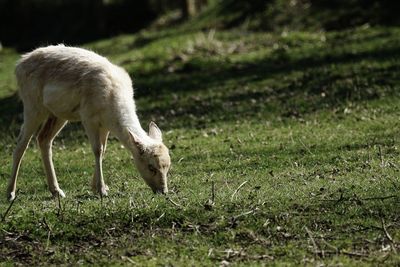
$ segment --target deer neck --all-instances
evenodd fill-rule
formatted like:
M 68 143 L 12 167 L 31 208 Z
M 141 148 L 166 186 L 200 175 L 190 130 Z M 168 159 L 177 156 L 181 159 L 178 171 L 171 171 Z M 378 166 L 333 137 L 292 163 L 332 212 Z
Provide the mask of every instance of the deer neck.
M 116 136 L 121 142 L 132 154 L 136 158 L 139 154 L 138 148 L 136 146 L 132 141 L 130 133 L 134 134 L 138 139 L 138 141 L 146 147 L 154 144 L 156 142 L 148 136 L 147 132 L 143 129 L 137 116 L 135 112 L 126 112 L 117 124 L 116 130 L 114 131 Z

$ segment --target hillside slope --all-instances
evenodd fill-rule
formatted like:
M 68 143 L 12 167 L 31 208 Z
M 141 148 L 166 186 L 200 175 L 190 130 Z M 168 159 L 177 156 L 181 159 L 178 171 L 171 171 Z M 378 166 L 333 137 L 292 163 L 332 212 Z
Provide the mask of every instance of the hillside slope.
M 34 141 L 25 155 L 18 183 L 19 196 L 12 206 L 0 197 L 0 210 L 4 218 L 0 223 L 0 263 L 5 264 L 59 264 L 208 266 L 213 265 L 283 265 L 287 266 L 331 264 L 351 266 L 368 265 L 395 265 L 399 263 L 400 218 L 398 212 L 400 197 L 399 162 L 400 68 L 400 28 L 365 26 L 332 32 L 284 31 L 279 33 L 251 32 L 242 28 L 198 30 L 186 26 L 144 31 L 134 35 L 126 35 L 85 45 L 126 68 L 134 80 L 138 112 L 144 127 L 154 119 L 164 132 L 164 139 L 171 152 L 173 166 L 170 177 L 171 193 L 166 197 L 153 195 L 132 167 L 130 157 L 114 137 L 109 141 L 104 166 L 105 178 L 110 187 L 109 197 L 102 200 L 89 191 L 93 162 L 90 147 L 79 124 L 68 125 L 55 141 L 54 159 L 60 185 L 68 196 L 61 200 L 49 198 L 37 148 Z M 0 192 L 4 192 L 10 168 L 12 150 L 21 120 L 21 105 L 14 94 L 13 66 L 18 55 L 10 49 L 0 51 L 0 115 L 1 121 Z
M 210 4 L 204 12 L 190 23 L 189 27 L 201 27 L 206 28 L 213 27 L 226 29 L 227 28 L 240 27 L 253 30 L 257 30 L 282 31 L 283 29 L 290 30 L 321 30 L 326 31 L 347 29 L 367 24 L 375 26 L 400 26 L 400 19 L 397 11 L 400 7 L 400 3 L 396 1 L 386 0 L 332 0 L 328 1 L 314 0 L 260 0 L 246 1 L 224 0 L 210 0 Z

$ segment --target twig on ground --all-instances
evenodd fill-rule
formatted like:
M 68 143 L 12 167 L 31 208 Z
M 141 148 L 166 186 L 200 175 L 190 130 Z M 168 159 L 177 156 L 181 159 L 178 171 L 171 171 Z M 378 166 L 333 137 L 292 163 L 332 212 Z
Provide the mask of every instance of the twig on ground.
M 378 146 L 378 151 L 381 163 L 381 167 L 384 167 L 385 166 L 382 152 L 381 146 Z
M 304 228 L 306 231 L 312 243 L 314 249 L 314 253 L 317 257 L 319 253 L 320 254 L 322 255 L 322 257 L 324 256 L 324 252 L 323 250 L 319 250 L 319 249 L 314 239 L 311 231 L 305 226 L 304 227 Z
M 314 155 L 316 155 L 308 148 L 310 147 L 308 147 L 304 144 L 300 138 L 298 139 L 301 144 L 306 150 L 309 154 Z
M 63 215 L 62 206 L 61 201 L 60 194 L 57 194 L 58 204 L 58 209 L 57 216 L 60 216 L 62 219 Z
M 211 248 L 208 250 L 208 253 L 207 257 L 210 257 L 211 256 L 213 252 L 213 248 Z
M 381 220 L 382 230 L 384 231 L 385 235 L 390 242 L 393 242 L 393 238 L 391 236 L 388 232 L 384 222 L 384 220 L 382 217 Z
M 128 257 L 126 256 L 121 256 L 121 259 L 124 260 L 125 260 L 132 264 L 136 264 L 137 263 Z
M 45 250 L 47 251 L 49 249 L 50 243 L 50 239 L 52 231 L 52 229 L 48 223 L 45 217 L 44 216 L 42 220 L 43 222 L 43 223 L 46 227 L 48 231 L 47 237 Z
M 372 200 L 383 200 L 393 198 L 400 197 L 395 195 L 394 195 L 390 195 L 388 196 L 378 197 L 374 197 L 362 198 L 361 200 L 365 201 Z
M 268 259 L 269 260 L 274 260 L 274 257 L 269 255 L 264 254 L 264 255 L 253 256 L 249 258 L 256 260 Z
M 47 237 L 45 250 L 47 251 L 50 245 L 50 241 L 51 231 L 48 231 L 48 233 Z
M 156 220 L 157 223 L 161 218 L 163 218 L 165 216 L 165 212 L 161 214 Z
M 217 256 L 213 258 L 218 258 L 218 259 L 227 261 L 233 258 L 240 259 L 262 260 L 273 260 L 274 258 L 275 257 L 266 254 L 260 255 L 249 255 L 243 250 L 239 250 L 227 249 L 223 251 L 217 251 L 217 255 L 218 254 L 222 253 L 226 255 L 220 256 L 219 257 Z M 212 249 L 210 249 L 208 255 L 210 256 L 209 257 L 213 254 L 214 250 Z
M 251 210 L 240 214 L 233 217 L 234 221 L 235 220 L 241 217 L 255 213 L 255 211 L 258 209 L 253 209 L 255 210 Z
M 315 250 L 315 254 L 320 255 L 322 258 L 325 255 L 329 254 L 330 255 L 336 255 L 340 254 L 349 256 L 354 257 L 367 257 L 370 255 L 357 252 L 348 251 L 344 251 L 338 250 L 340 251 L 321 250 L 317 250 L 316 252 Z
M 213 180 L 212 182 L 211 195 L 211 199 L 208 199 L 204 205 L 205 209 L 208 210 L 212 210 L 215 204 L 215 183 Z
M 391 247 L 392 247 L 394 253 L 397 254 L 396 245 L 394 240 L 387 230 L 386 226 L 385 225 L 384 219 L 381 216 L 381 223 L 382 229 L 386 237 L 389 241 L 391 243 Z
M 350 256 L 363 257 L 367 257 L 370 255 L 366 254 L 360 253 L 359 252 L 343 251 L 339 251 L 339 253 Z
M 171 199 L 169 197 L 165 198 L 171 203 L 176 206 L 178 207 L 182 207 L 183 206 L 175 202 Z
M 342 250 L 339 249 L 328 242 L 323 238 L 322 237 L 322 242 L 330 248 L 334 250 L 332 251 L 327 250 L 323 251 L 319 251 L 320 254 L 341 254 L 349 256 L 364 257 L 368 257 L 369 255 L 357 252 L 354 252 Z
M 400 198 L 400 196 L 394 195 L 388 195 L 390 196 L 374 197 L 360 198 L 357 200 L 364 201 L 383 200 L 394 198 Z M 328 201 L 337 202 L 334 204 L 336 204 L 342 201 L 352 201 L 355 199 L 353 198 L 346 198 L 341 194 L 340 198 L 338 199 L 320 199 L 320 201 Z
M 339 253 L 339 249 L 326 241 L 323 237 L 322 239 L 321 239 L 324 244 L 335 251 L 337 252 L 335 253 Z
M 52 233 L 52 228 L 50 226 L 47 222 L 46 218 L 44 216 L 43 218 L 43 222 L 46 227 L 50 233 L 51 231 Z
M 102 193 L 99 193 L 101 202 L 101 206 L 103 207 L 103 197 Z
M 238 192 L 248 181 L 244 181 L 243 183 L 239 185 L 239 186 L 234 192 L 231 197 L 231 200 L 232 202 L 234 197 Z
M 212 200 L 211 198 L 213 205 L 215 202 L 215 183 L 213 179 L 212 184 Z
M 11 202 L 9 206 L 3 216 L 2 221 L 4 222 L 7 215 L 11 209 L 18 195 L 19 191 L 19 189 L 18 189 L 14 198 Z

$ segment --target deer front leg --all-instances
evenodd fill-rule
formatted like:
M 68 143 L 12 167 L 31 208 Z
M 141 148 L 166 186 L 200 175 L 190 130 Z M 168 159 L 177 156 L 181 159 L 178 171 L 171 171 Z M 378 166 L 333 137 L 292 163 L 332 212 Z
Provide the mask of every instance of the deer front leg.
M 102 196 L 107 196 L 108 187 L 105 183 L 103 177 L 102 165 L 102 161 L 106 145 L 106 141 L 108 136 L 108 131 L 99 127 L 96 125 L 89 122 L 83 122 L 85 129 L 92 147 L 93 152 L 95 157 L 95 169 L 92 184 L 92 188 L 95 193 L 99 193 Z
M 92 179 L 92 191 L 99 194 L 102 190 L 103 185 L 105 187 L 106 195 L 109 188 L 106 183 L 104 183 L 102 174 L 101 176 L 97 175 L 96 170 L 95 172 Z M 100 163 L 101 164 L 100 171 L 102 168 L 102 160 L 104 159 L 109 131 L 104 130 L 100 130 L 99 132 L 99 136 L 101 148 Z

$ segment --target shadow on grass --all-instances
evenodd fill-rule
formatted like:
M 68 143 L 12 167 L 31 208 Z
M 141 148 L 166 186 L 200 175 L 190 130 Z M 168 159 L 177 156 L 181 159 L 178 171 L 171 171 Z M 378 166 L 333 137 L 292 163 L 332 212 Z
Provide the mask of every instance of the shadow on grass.
M 200 125 L 204 124 L 203 120 L 210 122 L 233 120 L 254 116 L 268 116 L 297 117 L 305 114 L 317 112 L 322 109 L 339 107 L 345 103 L 377 99 L 398 94 L 397 86 L 400 81 L 400 64 L 393 59 L 400 57 L 400 43 L 395 43 L 391 46 L 378 48 L 372 51 L 356 52 L 341 51 L 333 55 L 323 51 L 316 55 L 298 59 L 291 59 L 289 55 L 283 54 L 276 57 L 273 55 L 248 64 L 235 64 L 218 62 L 211 59 L 196 59 L 183 65 L 182 70 L 171 74 L 156 72 L 150 73 L 139 76 L 136 82 L 138 96 L 149 99 L 163 95 L 167 97 L 173 94 L 193 94 L 194 98 L 189 98 L 183 101 L 171 101 L 165 105 L 143 110 L 145 116 L 165 117 L 167 121 L 174 123 L 179 122 L 179 118 L 184 118 L 184 122 L 192 122 L 199 118 Z M 151 90 L 140 90 L 140 88 L 151 88 Z M 182 123 L 179 127 L 186 127 Z
M 222 85 L 228 81 L 233 80 L 238 80 L 242 83 L 248 83 L 263 80 L 275 74 L 280 74 L 298 71 L 306 71 L 310 69 L 316 70 L 333 65 L 352 63 L 368 60 L 378 62 L 400 57 L 400 42 L 393 46 L 380 48 L 372 51 L 360 52 L 347 52 L 339 51 L 334 56 L 325 50 L 320 50 L 321 54 L 298 59 L 291 59 L 289 54 L 283 51 L 277 53 L 260 59 L 248 64 L 233 64 L 214 61 L 210 58 L 205 58 L 201 59 L 197 58 L 184 64 L 182 68 L 175 73 L 166 73 L 162 70 L 157 70 L 153 72 L 141 74 L 136 81 L 137 87 L 151 88 L 155 90 L 138 91 L 139 96 L 152 95 L 157 95 L 161 91 L 164 93 L 178 93 L 182 91 L 186 92 L 201 89 L 212 88 L 218 85 Z M 395 68 L 398 72 L 400 68 L 398 64 Z M 307 88 L 298 88 L 298 90 L 303 90 Z
M 283 247 L 289 244 L 300 245 L 305 236 L 304 226 L 322 235 L 331 242 L 341 242 L 344 236 L 352 239 L 365 238 L 366 233 L 378 235 L 382 234 L 382 230 L 379 226 L 383 220 L 388 223 L 398 221 L 397 208 L 399 201 L 399 195 L 378 195 L 368 194 L 369 198 L 356 194 L 354 189 L 337 189 L 321 191 L 310 200 L 305 202 L 298 199 L 280 203 L 279 208 L 274 205 L 274 198 L 254 204 L 250 198 L 243 201 L 217 202 L 211 210 L 195 203 L 180 208 L 165 201 L 159 201 L 156 207 L 139 208 L 117 207 L 105 203 L 87 212 L 80 212 L 75 209 L 64 210 L 61 214 L 57 211 L 48 211 L 43 214 L 8 220 L 8 224 L 0 234 L 3 252 L 9 252 L 8 256 L 16 255 L 15 262 L 34 263 L 43 259 L 37 258 L 37 254 L 46 255 L 46 260 L 55 263 L 65 262 L 65 258 L 58 258 L 57 253 L 52 253 L 53 249 L 57 250 L 63 248 L 69 257 L 80 259 L 85 253 L 100 251 L 107 249 L 108 253 L 131 253 L 146 256 L 149 250 L 143 250 L 143 247 L 150 247 L 153 252 L 167 243 L 173 247 L 185 240 L 195 239 L 197 243 L 216 248 L 223 248 L 233 243 L 244 247 L 258 245 L 264 247 Z M 367 248 L 366 254 L 381 249 L 381 242 L 368 241 L 351 244 L 351 249 L 356 250 Z M 288 257 L 287 255 L 271 250 L 276 259 Z M 280 230 L 283 224 L 285 230 Z
M 18 133 L 18 132 L 23 119 L 22 118 L 23 107 L 22 102 L 19 98 L 18 94 L 17 93 L 0 99 L 0 131 L 3 132 L 13 133 L 15 137 Z
M 400 58 L 400 43 L 393 38 L 393 34 L 384 31 L 373 38 L 388 38 L 383 45 L 378 45 L 365 51 L 357 51 L 341 44 L 343 39 L 352 37 L 351 32 L 344 36 L 336 36 L 322 49 L 300 56 L 293 55 L 291 51 L 281 50 L 274 51 L 269 55 L 248 63 L 231 63 L 227 57 L 224 63 L 212 56 L 196 57 L 181 64 L 179 68 L 170 73 L 162 69 L 137 74 L 135 82 L 139 113 L 147 122 L 151 117 L 162 118 L 160 123 L 169 127 L 203 127 L 208 123 L 254 117 L 297 117 L 329 108 L 334 108 L 348 102 L 355 102 L 380 98 L 398 94 L 397 86 L 400 79 L 400 65 L 395 59 Z M 16 95 L 0 99 L 0 114 L 2 131 L 18 131 L 21 122 L 20 115 L 23 109 Z M 188 95 L 193 94 L 194 98 L 189 97 L 171 101 L 172 95 Z M 165 98 L 164 103 L 152 105 L 152 98 Z M 145 40 L 134 45 L 140 46 L 152 41 L 152 36 Z M 354 39 L 346 43 L 357 43 Z

